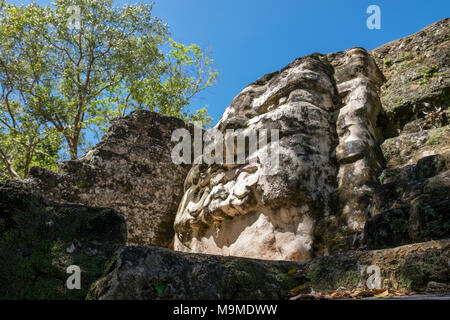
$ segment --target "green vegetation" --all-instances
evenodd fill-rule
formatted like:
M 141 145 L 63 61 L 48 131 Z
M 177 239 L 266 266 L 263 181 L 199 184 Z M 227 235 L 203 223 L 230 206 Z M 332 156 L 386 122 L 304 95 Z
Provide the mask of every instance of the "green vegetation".
M 421 75 L 420 73 L 421 79 L 418 83 L 421 85 L 425 84 L 427 83 L 429 78 L 431 78 L 435 76 L 440 76 L 446 74 L 442 72 L 438 72 L 438 67 L 435 65 L 433 65 L 429 68 L 425 68 L 425 67 L 421 69 Z
M 395 170 L 386 170 L 388 169 L 384 170 L 378 178 L 381 184 L 383 184 L 386 179 L 391 177 L 395 177 L 396 175 L 396 174 Z
M 439 282 L 442 281 L 442 274 L 447 274 L 448 264 L 448 259 L 446 256 L 438 254 L 432 254 L 425 259 L 419 259 L 413 254 L 407 258 L 400 270 L 400 277 L 406 283 L 406 287 L 409 285 L 412 290 L 419 291 L 424 291 L 428 282 L 433 281 Z
M 157 283 L 153 283 L 153 285 L 159 297 L 162 297 L 164 293 L 165 287 L 164 285 Z
M 418 84 L 422 85 L 427 83 L 428 82 L 426 78 L 423 79 L 418 82 Z
M 381 147 L 383 154 L 387 160 L 388 160 L 397 155 L 398 155 L 399 151 L 399 150 L 396 144 L 396 139 L 392 138 L 390 139 L 386 139 L 382 145 L 381 146 Z
M 112 5 L 112 0 L 55 0 L 52 6 L 43 7 L 35 3 L 25 6 L 15 6 L 0 0 L 0 179 L 27 177 L 31 167 L 36 165 L 55 170 L 57 161 L 66 158 L 76 159 L 82 151 L 86 151 L 94 135 L 100 136 L 108 126 L 111 119 L 128 114 L 132 110 L 145 109 L 209 125 L 212 119 L 208 115 L 205 107 L 191 113 L 186 107 L 193 96 L 213 84 L 218 73 L 210 68 L 213 61 L 204 54 L 198 45 L 194 44 L 188 46 L 175 42 L 170 36 L 167 25 L 152 15 L 152 4 L 127 5 L 119 8 Z M 80 25 L 74 24 L 73 11 L 68 10 L 70 6 L 77 6 L 81 9 Z
M 392 65 L 392 59 L 390 58 L 385 58 L 384 60 L 383 58 L 383 63 L 388 67 Z
M 430 131 L 430 135 L 428 139 L 426 144 L 429 145 L 437 145 L 440 143 L 440 139 L 443 133 L 447 130 L 449 130 L 449 126 L 444 126 L 444 127 L 433 129 Z
M 293 288 L 299 285 L 299 281 L 294 277 L 287 274 L 287 270 L 273 270 L 273 272 L 267 272 L 267 268 L 260 264 L 254 263 L 250 260 L 244 260 L 240 261 L 236 260 L 226 265 L 227 273 L 226 278 L 221 281 L 220 290 L 223 294 L 224 298 L 232 297 L 238 299 L 259 299 L 263 296 L 267 297 L 272 296 L 273 299 L 279 299 L 283 297 Z M 236 292 L 239 295 L 235 296 Z
M 357 286 L 360 278 L 360 273 L 354 266 L 353 261 L 344 257 L 338 258 L 334 257 L 323 257 L 315 260 L 309 265 L 306 271 L 307 281 L 308 286 L 317 291 L 325 291 L 334 290 L 340 287 L 353 288 Z M 336 259 L 332 263 L 332 258 Z

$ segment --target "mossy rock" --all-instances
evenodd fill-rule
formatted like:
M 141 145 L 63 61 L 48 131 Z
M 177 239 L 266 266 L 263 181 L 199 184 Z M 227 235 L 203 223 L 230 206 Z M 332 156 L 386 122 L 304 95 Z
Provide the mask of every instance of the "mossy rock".
M 400 269 L 400 277 L 406 280 L 407 285 L 414 291 L 425 291 L 428 281 L 433 281 L 443 283 L 448 283 L 450 280 L 450 267 L 448 263 L 448 256 L 438 251 L 434 251 L 427 254 L 412 253 L 408 255 Z
M 307 285 L 317 291 L 326 291 L 338 289 L 340 286 L 348 289 L 357 287 L 360 279 L 360 273 L 356 265 L 357 260 L 355 256 L 349 255 L 338 255 L 336 256 L 331 256 L 318 258 L 309 263 L 305 270 L 307 281 Z
M 405 207 L 401 208 L 398 208 L 386 211 L 371 218 L 366 222 L 364 232 L 364 243 L 368 249 L 376 249 L 393 247 L 405 244 L 411 243 L 412 241 L 408 232 L 409 214 L 410 207 Z
M 50 204 L 32 193 L 19 183 L 0 184 L 0 218 L 5 222 L 0 231 L 0 299 L 84 299 L 91 284 L 104 273 L 106 263 L 117 249 L 125 243 L 126 230 L 123 218 L 111 209 L 92 208 L 83 206 Z M 69 276 L 66 271 L 69 265 L 78 265 L 81 270 L 81 289 L 68 290 L 66 286 L 66 281 Z M 74 250 L 66 250 L 72 246 Z

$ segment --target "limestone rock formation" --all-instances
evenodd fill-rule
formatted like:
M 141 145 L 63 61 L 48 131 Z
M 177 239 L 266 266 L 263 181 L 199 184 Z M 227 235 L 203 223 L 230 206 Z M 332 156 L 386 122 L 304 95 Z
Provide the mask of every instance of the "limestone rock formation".
M 231 103 L 215 128 L 225 135 L 228 129 L 239 129 L 247 135 L 262 129 L 279 129 L 279 171 L 272 175 L 264 175 L 262 162 L 253 163 L 249 160 L 269 151 L 247 150 L 247 162 L 240 164 L 201 164 L 193 166 L 186 179 L 185 190 L 175 221 L 175 250 L 278 260 L 303 260 L 344 250 L 393 246 L 430 239 L 450 237 L 450 230 L 444 221 L 449 221 L 448 167 L 440 157 L 429 169 L 427 156 L 448 153 L 449 82 L 448 77 L 449 19 L 445 19 L 411 36 L 392 42 L 370 52 L 360 47 L 326 55 L 315 54 L 297 59 L 280 71 L 267 75 L 246 87 Z M 382 217 L 395 215 L 403 212 L 405 230 L 400 237 L 392 236 Z M 429 230 L 436 223 L 441 227 Z
M 318 55 L 299 58 L 282 70 L 266 76 L 245 88 L 233 101 L 216 127 L 225 135 L 227 129 L 241 129 L 246 133 L 263 129 L 278 129 L 280 133 L 279 150 L 279 171 L 272 175 L 264 174 L 260 165 L 248 163 L 237 165 L 221 164 L 193 166 L 186 181 L 186 191 L 178 211 L 175 223 L 175 250 L 230 255 L 277 260 L 308 260 L 317 253 L 322 254 L 332 250 L 325 241 L 315 241 L 316 225 L 321 226 L 324 219 L 346 228 L 350 233 L 361 232 L 367 219 L 370 199 L 369 195 L 379 184 L 376 178 L 383 167 L 384 161 L 379 145 L 383 139 L 377 121 L 382 109 L 378 94 L 378 89 L 384 78 L 369 54 L 363 48 L 354 48 L 329 57 L 332 63 Z M 334 69 L 340 79 L 336 88 Z
M 389 122 L 383 125 L 385 139 L 402 134 L 423 131 L 438 126 L 445 125 L 444 114 L 433 121 L 432 117 L 427 117 L 424 112 L 430 113 L 440 108 L 445 112 L 449 105 L 450 76 L 449 72 L 450 64 L 450 32 L 449 28 L 450 19 L 448 18 L 437 22 L 410 36 L 393 41 L 375 49 L 370 52 L 386 79 L 382 87 L 380 96 L 383 106 L 389 116 Z
M 289 291 L 302 285 L 304 292 L 334 290 L 342 286 L 349 290 L 356 288 L 367 288 L 366 282 L 371 273 L 366 271 L 369 265 L 379 266 L 382 288 L 389 288 L 424 291 L 430 282 L 446 284 L 449 280 L 449 267 L 447 262 L 450 257 L 450 240 L 442 240 L 404 246 L 392 249 L 357 252 L 318 258 L 302 264 L 288 261 L 267 261 L 242 258 L 175 252 L 163 248 L 147 247 L 125 247 L 118 252 L 114 265 L 108 270 L 108 274 L 99 280 L 91 287 L 88 298 L 109 300 L 120 299 L 274 299 L 285 298 Z
M 77 160 L 60 163 L 60 173 L 56 174 L 38 167 L 32 168 L 30 174 L 33 179 L 33 184 L 44 197 L 54 200 L 82 204 L 97 207 L 111 207 L 124 216 L 127 224 L 127 243 L 168 247 L 173 239 L 173 223 L 178 205 L 183 192 L 183 182 L 189 169 L 189 165 L 175 165 L 171 159 L 171 151 L 174 144 L 171 140 L 172 131 L 179 128 L 186 128 L 185 122 L 177 118 L 161 116 L 153 112 L 141 110 L 132 113 L 128 116 L 114 120 L 107 133 L 95 147 Z
M 339 162 L 338 187 L 340 214 L 345 220 L 345 224 L 349 231 L 361 231 L 364 227 L 370 205 L 371 195 L 379 183 L 376 178 L 384 165 L 384 160 L 379 145 L 383 140 L 383 136 L 377 122 L 383 111 L 378 94 L 379 88 L 383 83 L 384 77 L 369 54 L 363 48 L 354 48 L 343 52 L 328 55 L 327 60 L 331 62 L 335 70 L 335 75 L 342 106 L 338 109 L 337 122 L 337 131 L 339 138 L 339 144 L 336 150 L 336 157 Z
M 381 184 L 374 192 L 370 210 L 372 218 L 367 222 L 365 230 L 365 243 L 370 248 L 382 248 L 431 239 L 450 238 L 450 132 L 449 128 L 450 110 L 450 77 L 449 73 L 450 55 L 450 19 L 445 19 L 427 27 L 421 31 L 408 37 L 391 42 L 371 52 L 386 77 L 386 83 L 382 86 L 380 95 L 386 114 L 382 127 L 386 139 L 381 148 L 387 163 L 386 167 L 379 177 Z
M 372 55 L 385 76 L 386 80 L 381 89 L 380 95 L 383 107 L 386 111 L 387 117 L 382 126 L 386 140 L 382 146 L 388 169 L 393 169 L 417 163 L 419 159 L 432 155 L 445 153 L 449 151 L 450 132 L 448 127 L 450 115 L 450 70 L 450 20 L 448 18 L 435 23 L 412 35 L 389 43 L 371 51 Z
M 448 292 L 450 247 L 450 200 L 448 106 L 449 19 L 444 19 L 415 34 L 368 52 L 360 47 L 326 55 L 316 54 L 297 59 L 282 70 L 265 76 L 248 86 L 233 101 L 215 128 L 225 135 L 229 129 L 240 130 L 245 134 L 264 129 L 279 129 L 279 170 L 272 174 L 265 174 L 264 163 L 250 161 L 271 153 L 275 141 L 271 140 L 267 149 L 246 149 L 246 161 L 242 163 L 196 164 L 189 171 L 175 221 L 175 249 L 183 252 L 175 252 L 157 248 L 125 247 L 119 251 L 107 275 L 93 285 L 88 296 L 94 299 L 150 299 L 167 298 L 192 299 L 277 298 L 285 296 L 286 289 L 302 286 L 308 290 L 329 290 L 344 286 L 348 290 L 366 285 L 368 266 L 379 266 L 383 288 Z M 304 262 L 250 260 L 244 257 L 272 260 L 308 260 Z M 240 147 L 235 144 L 230 148 L 235 152 Z
M 196 165 L 192 168 L 186 180 L 186 192 L 180 204 L 175 223 L 175 250 L 250 257 L 275 260 L 305 260 L 312 257 L 314 224 L 320 217 L 333 214 L 335 183 L 337 168 L 333 155 L 337 139 L 333 118 L 337 94 L 332 75 L 332 67 L 311 56 L 296 60 L 281 71 L 266 76 L 247 87 L 236 97 L 219 122 L 216 128 L 225 134 L 227 129 L 240 129 L 248 135 L 260 129 L 279 129 L 279 171 L 272 175 L 264 175 L 262 162 L 257 163 L 231 164 Z M 248 159 L 257 156 L 250 153 Z

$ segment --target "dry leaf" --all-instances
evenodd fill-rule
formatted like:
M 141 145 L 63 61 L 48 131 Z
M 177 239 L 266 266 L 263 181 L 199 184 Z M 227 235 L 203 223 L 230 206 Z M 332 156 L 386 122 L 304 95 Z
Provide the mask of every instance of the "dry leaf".
M 288 271 L 288 275 L 292 275 L 296 273 L 297 273 L 297 269 L 293 268 L 295 269 L 292 269 Z
M 331 297 L 336 297 L 340 296 L 340 293 L 336 292 L 333 292 L 331 295 Z
M 385 297 L 389 295 L 389 290 L 386 290 L 380 294 L 374 296 L 374 297 L 379 298 Z
M 301 285 L 297 286 L 297 287 L 290 290 L 289 293 L 292 294 L 297 294 L 297 293 L 305 288 L 304 285 Z

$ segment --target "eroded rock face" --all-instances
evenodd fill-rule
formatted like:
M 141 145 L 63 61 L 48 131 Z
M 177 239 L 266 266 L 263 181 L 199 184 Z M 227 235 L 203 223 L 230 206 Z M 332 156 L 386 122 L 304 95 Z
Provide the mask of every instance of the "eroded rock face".
M 279 171 L 273 175 L 264 175 L 261 164 L 221 165 L 197 165 L 192 168 L 186 181 L 186 190 L 180 205 L 175 223 L 175 250 L 239 256 L 276 260 L 307 260 L 313 255 L 313 234 L 315 221 L 321 216 L 332 215 L 337 167 L 333 157 L 334 150 L 337 140 L 333 117 L 337 95 L 330 66 L 313 57 L 304 57 L 296 60 L 281 71 L 266 76 L 250 85 L 239 94 L 225 112 L 217 127 L 223 134 L 228 129 L 242 129 L 245 133 L 262 129 L 279 129 Z
M 437 22 L 412 35 L 391 42 L 371 51 L 372 55 L 387 79 L 381 88 L 380 96 L 388 118 L 381 124 L 386 140 L 382 146 L 388 169 L 393 169 L 408 165 L 413 165 L 421 158 L 449 151 L 449 141 L 450 131 L 448 126 L 450 117 L 450 75 L 449 71 L 450 61 L 450 20 L 448 18 Z
M 334 249 L 329 247 L 325 238 L 315 241 L 317 226 L 321 230 L 323 218 L 352 232 L 362 232 L 368 214 L 369 200 L 366 195 L 378 184 L 376 177 L 383 165 L 383 158 L 379 145 L 382 140 L 381 132 L 377 128 L 377 120 L 382 110 L 378 95 L 378 87 L 382 84 L 383 77 L 370 55 L 363 48 L 354 48 L 333 56 L 335 63 L 329 64 L 328 59 L 315 55 L 299 58 L 282 70 L 265 76 L 247 87 L 233 100 L 216 127 L 225 135 L 227 129 L 241 129 L 245 134 L 262 129 L 278 129 L 280 137 L 279 146 L 279 171 L 272 175 L 265 175 L 260 164 L 225 165 L 221 164 L 194 166 L 189 173 L 175 223 L 175 249 L 182 251 L 229 255 L 276 260 L 308 260 L 316 254 L 325 254 Z M 333 65 L 343 80 L 336 85 Z
M 443 19 L 408 37 L 394 41 L 372 51 L 378 65 L 383 71 L 386 77 L 386 82 L 381 88 L 380 96 L 387 116 L 381 125 L 387 138 L 381 146 L 386 162 L 386 167 L 378 178 L 381 184 L 374 192 L 370 213 L 371 217 L 365 227 L 364 238 L 367 248 L 383 248 L 430 239 L 450 238 L 450 130 L 448 125 L 450 112 L 449 77 L 448 69 L 449 65 L 450 38 L 449 19 Z
M 421 159 L 415 164 L 387 171 L 386 176 L 383 177 L 383 184 L 376 189 L 372 199 L 371 217 L 366 223 L 364 233 L 364 241 L 368 249 L 387 248 L 409 243 L 419 242 L 431 239 L 439 239 L 450 238 L 450 151 L 445 154 L 429 156 Z
M 383 106 L 387 112 L 389 121 L 383 125 L 385 137 L 389 138 L 405 133 L 411 133 L 411 129 L 419 130 L 443 126 L 448 123 L 448 111 L 450 100 L 450 75 L 449 71 L 450 63 L 450 19 L 446 18 L 430 25 L 423 29 L 407 37 L 390 42 L 370 52 L 386 79 L 380 94 Z M 425 113 L 430 113 L 440 108 L 444 116 L 447 109 L 447 117 L 430 121 Z
M 56 174 L 38 167 L 32 168 L 30 173 L 34 184 L 44 196 L 55 201 L 63 201 L 99 207 L 108 207 L 116 210 L 125 217 L 127 225 L 127 243 L 168 247 L 173 239 L 173 223 L 178 205 L 183 193 L 183 182 L 189 169 L 189 165 L 175 165 L 171 159 L 171 150 L 174 145 L 171 141 L 172 132 L 176 129 L 187 127 L 181 119 L 162 116 L 152 112 L 142 110 L 133 112 L 128 116 L 113 121 L 107 133 L 97 145 L 78 160 L 63 162 L 60 166 L 61 172 Z
M 368 52 L 359 47 L 323 56 L 316 54 L 295 61 L 282 70 L 265 76 L 242 91 L 227 109 L 217 127 L 223 134 L 228 129 L 240 128 L 247 132 L 260 128 L 280 130 L 280 172 L 272 176 L 264 176 L 259 165 L 201 165 L 193 167 L 186 182 L 185 193 L 177 214 L 175 246 L 177 250 L 273 259 L 303 260 L 313 257 L 351 249 L 380 248 L 450 236 L 447 224 L 449 208 L 447 155 L 449 151 L 449 83 L 448 78 L 449 54 L 449 19 L 444 19 L 412 35 Z M 405 227 L 392 229 L 391 222 Z
M 210 300 L 221 299 L 281 299 L 292 288 L 296 287 L 296 282 L 286 272 L 297 267 L 298 263 L 285 261 L 265 261 L 240 258 L 176 252 L 162 248 L 152 247 L 124 247 L 118 252 L 112 265 L 107 274 L 93 285 L 87 299 L 99 299 L 104 300 L 127 299 L 141 300 L 148 299 L 206 299 Z
M 377 122 L 383 111 L 379 97 L 378 92 L 384 78 L 374 61 L 363 48 L 353 48 L 343 52 L 329 55 L 327 58 L 335 68 L 339 94 L 341 98 L 342 107 L 338 110 L 337 121 L 337 131 L 339 138 L 339 144 L 336 150 L 336 157 L 339 162 L 338 185 L 340 212 L 341 217 L 345 220 L 345 224 L 350 232 L 358 232 L 362 230 L 366 221 L 373 191 L 379 184 L 376 178 L 384 165 L 384 159 L 379 146 L 383 141 L 383 136 Z

